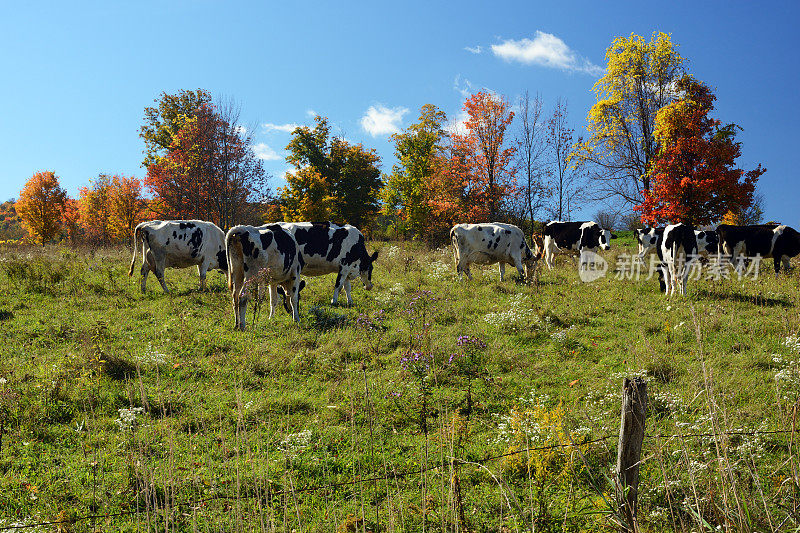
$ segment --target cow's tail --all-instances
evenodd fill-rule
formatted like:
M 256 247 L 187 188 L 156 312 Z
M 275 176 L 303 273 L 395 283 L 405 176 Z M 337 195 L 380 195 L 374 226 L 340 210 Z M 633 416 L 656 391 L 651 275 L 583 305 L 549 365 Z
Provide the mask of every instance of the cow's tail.
M 459 256 L 459 247 L 458 240 L 457 236 L 455 232 L 455 227 L 450 229 L 450 236 L 453 247 L 454 267 L 458 270 Z
M 236 232 L 231 230 L 226 237 L 226 252 L 228 263 L 228 287 L 229 291 L 233 290 L 234 286 L 239 286 L 244 281 L 244 255 L 240 235 Z
M 134 231 L 133 238 L 133 255 L 128 274 L 130 276 L 132 276 L 134 269 L 138 250 L 142 245 L 143 240 L 142 235 L 143 230 L 137 226 Z

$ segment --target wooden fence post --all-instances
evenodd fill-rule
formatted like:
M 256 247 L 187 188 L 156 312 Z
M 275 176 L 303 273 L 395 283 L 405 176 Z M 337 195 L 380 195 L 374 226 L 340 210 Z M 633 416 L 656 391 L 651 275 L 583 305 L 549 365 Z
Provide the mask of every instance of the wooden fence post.
M 625 378 L 623 384 L 621 419 L 616 472 L 617 476 L 617 497 L 619 513 L 622 524 L 619 531 L 623 533 L 628 533 L 638 531 L 637 521 L 638 503 L 639 465 L 643 440 L 645 432 L 645 421 L 647 405 L 647 384 L 643 379 L 638 377 L 633 379 Z

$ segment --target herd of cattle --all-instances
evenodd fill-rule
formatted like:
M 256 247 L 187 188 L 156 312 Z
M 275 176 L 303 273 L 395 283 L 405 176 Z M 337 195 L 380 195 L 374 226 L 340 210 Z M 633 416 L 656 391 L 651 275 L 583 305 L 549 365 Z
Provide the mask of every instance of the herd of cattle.
M 257 294 L 260 285 L 268 285 L 270 292 L 270 318 L 281 296 L 286 310 L 299 320 L 299 295 L 305 284 L 300 275 L 317 276 L 337 273 L 332 303 L 336 305 L 341 288 L 345 290 L 348 304 L 352 304 L 351 281 L 360 278 L 367 291 L 372 289 L 372 272 L 379 253 L 368 254 L 363 234 L 356 227 L 325 222 L 279 222 L 262 226 L 235 226 L 225 233 L 213 223 L 195 220 L 156 221 L 139 223 L 134 232 L 133 255 L 129 272 L 132 276 L 138 249 L 142 250 L 141 289 L 145 291 L 148 274 L 152 270 L 165 292 L 169 292 L 163 276 L 166 268 L 198 266 L 201 287 L 205 286 L 207 270 L 217 269 L 226 273 L 231 294 L 236 328 L 244 331 L 250 285 Z M 800 233 L 786 225 L 719 226 L 713 230 L 697 230 L 687 224 L 676 224 L 660 228 L 645 228 L 636 231 L 640 259 L 654 251 L 659 257 L 662 292 L 684 294 L 691 261 L 700 256 L 716 254 L 735 264 L 739 259 L 749 257 L 773 258 L 775 273 L 779 272 L 781 262 L 787 270 L 789 260 L 800 253 Z M 523 278 L 530 277 L 543 255 L 548 268 L 553 269 L 555 255 L 565 252 L 582 254 L 587 251 L 608 250 L 615 235 L 595 222 L 566 222 L 554 221 L 547 224 L 542 232 L 534 235 L 531 248 L 519 227 L 502 223 L 458 224 L 450 230 L 457 272 L 471 279 L 470 264 L 499 264 L 500 280 L 504 280 L 505 264 L 512 265 Z

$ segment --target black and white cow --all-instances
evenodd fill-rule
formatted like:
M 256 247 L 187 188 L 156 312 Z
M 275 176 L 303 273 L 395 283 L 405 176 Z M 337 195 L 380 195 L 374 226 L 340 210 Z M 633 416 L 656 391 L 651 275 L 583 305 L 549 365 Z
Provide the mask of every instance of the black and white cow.
M 368 255 L 363 234 L 355 227 L 349 224 L 341 225 L 329 222 L 279 222 L 278 224 L 294 236 L 304 261 L 303 276 L 319 276 L 337 272 L 332 304 L 337 304 L 340 291 L 344 288 L 349 306 L 353 304 L 351 293 L 351 281 L 360 277 L 366 290 L 370 290 L 374 287 L 372 282 L 373 264 L 378 256 L 378 252 Z
M 278 286 L 289 296 L 289 305 L 294 321 L 299 320 L 299 294 L 305 283 L 299 278 L 303 267 L 303 260 L 294 237 L 277 223 L 258 227 L 248 226 L 235 226 L 228 231 L 225 241 L 229 264 L 228 287 L 231 292 L 235 321 L 235 329 L 244 330 L 247 305 L 250 298 L 248 287 L 257 294 L 259 284 L 267 284 L 270 288 L 270 311 L 269 315 L 271 319 L 278 302 Z
M 650 253 L 657 252 L 663 237 L 664 229 L 663 227 L 646 227 L 644 228 L 635 230 L 635 234 L 638 246 L 638 258 L 642 259 Z
M 698 258 L 697 240 L 694 228 L 690 225 L 680 223 L 664 227 L 663 237 L 659 249 L 659 257 L 662 263 L 662 269 L 664 277 L 665 293 L 670 296 L 678 292 L 682 295 L 686 295 L 686 284 L 692 263 Z
M 719 238 L 716 229 L 704 229 L 700 230 L 695 230 L 695 234 L 697 242 L 698 252 L 699 255 L 704 257 L 715 256 L 718 254 L 719 244 Z
M 790 259 L 800 254 L 800 234 L 794 229 L 785 225 L 774 225 L 770 224 L 741 226 L 722 224 L 716 228 L 719 239 L 719 253 L 730 257 L 730 262 L 739 268 L 744 258 L 760 255 L 761 258 L 773 258 L 773 263 L 776 276 L 780 271 L 780 266 L 783 262 L 784 270 L 788 272 Z
M 499 263 L 500 281 L 504 281 L 505 264 L 514 266 L 523 280 L 533 273 L 537 262 L 541 256 L 541 249 L 534 244 L 536 252 L 531 251 L 520 228 L 514 225 L 502 223 L 485 223 L 481 224 L 457 224 L 449 231 L 454 250 L 454 257 L 456 264 L 456 271 L 460 277 L 464 272 L 471 281 L 470 264 L 482 264 L 487 265 Z
M 617 237 L 609 230 L 604 229 L 597 223 L 592 221 L 576 222 L 551 221 L 546 225 L 543 234 L 545 261 L 551 271 L 553 267 L 555 255 L 562 252 L 580 253 L 587 250 L 594 251 L 598 249 L 606 250 L 610 249 L 610 240 Z
M 133 256 L 129 271 L 129 277 L 133 274 L 137 252 L 141 247 L 143 257 L 141 287 L 142 292 L 146 292 L 146 283 L 149 272 L 153 271 L 165 293 L 169 293 L 164 277 L 165 268 L 184 268 L 197 265 L 201 288 L 205 287 L 207 270 L 217 269 L 227 273 L 228 267 L 225 249 L 225 235 L 221 229 L 211 222 L 195 220 L 174 220 L 168 221 L 154 220 L 138 224 L 134 230 L 133 245 Z

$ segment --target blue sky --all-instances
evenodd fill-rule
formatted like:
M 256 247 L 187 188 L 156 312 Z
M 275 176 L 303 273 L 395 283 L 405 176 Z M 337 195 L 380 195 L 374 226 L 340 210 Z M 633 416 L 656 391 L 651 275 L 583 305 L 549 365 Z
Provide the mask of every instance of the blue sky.
M 760 180 L 768 218 L 799 226 L 797 154 L 798 21 L 800 3 L 784 2 L 521 2 L 230 2 L 197 0 L 148 2 L 17 2 L 5 7 L 0 23 L 2 81 L 0 88 L 0 200 L 16 197 L 27 179 L 37 170 L 54 170 L 71 196 L 101 172 L 141 176 L 142 142 L 138 135 L 145 109 L 163 91 L 202 88 L 240 102 L 243 122 L 257 126 L 256 142 L 276 187 L 281 185 L 289 124 L 310 124 L 312 112 L 328 116 L 338 133 L 379 151 L 386 172 L 394 161 L 388 133 L 416 121 L 421 105 L 431 102 L 456 117 L 466 90 L 491 89 L 513 100 L 525 90 L 540 94 L 548 110 L 559 96 L 568 100 L 570 120 L 577 133 L 584 131 L 586 113 L 595 101 L 591 89 L 604 62 L 605 50 L 616 36 L 667 31 L 689 62 L 689 71 L 717 90 L 717 118 L 743 126 L 741 167 L 750 169 L 760 162 L 769 170 Z M 524 49 L 538 51 L 534 63 L 508 59 Z

